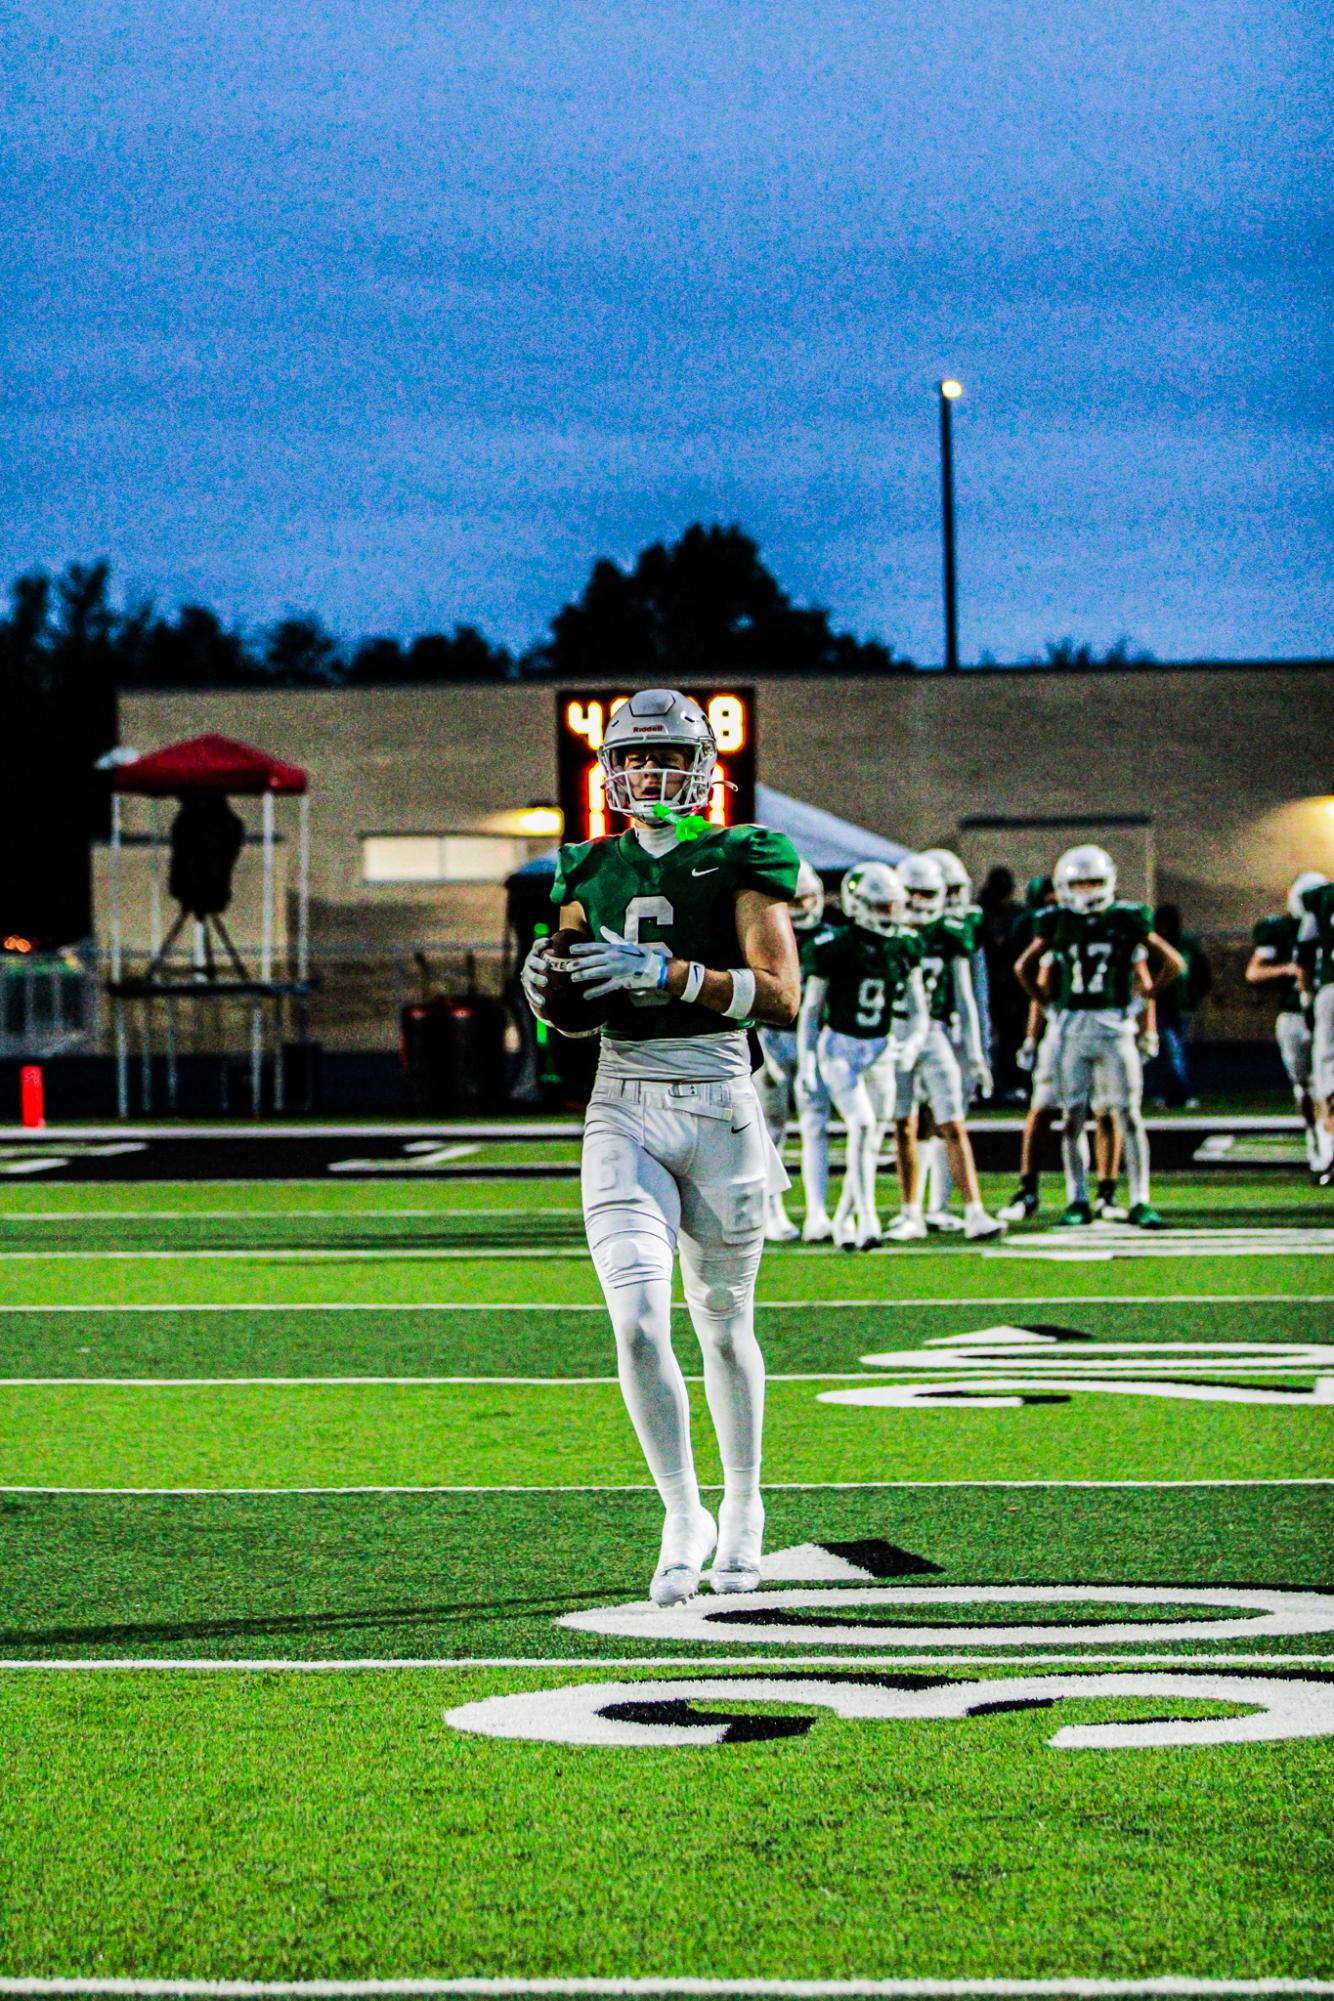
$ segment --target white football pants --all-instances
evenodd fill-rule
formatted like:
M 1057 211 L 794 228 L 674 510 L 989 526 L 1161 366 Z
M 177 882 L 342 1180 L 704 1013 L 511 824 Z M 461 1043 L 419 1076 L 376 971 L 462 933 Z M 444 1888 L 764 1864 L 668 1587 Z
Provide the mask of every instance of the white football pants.
M 582 1195 L 587 1237 L 613 1323 L 622 1393 L 653 1478 L 669 1514 L 698 1506 L 686 1386 L 670 1340 L 673 1256 L 679 1247 L 684 1294 L 702 1353 L 706 1397 L 724 1468 L 726 1500 L 758 1494 L 765 1371 L 753 1324 L 754 1289 L 762 1250 L 766 1195 L 787 1187 L 787 1178 L 768 1138 L 751 1081 L 729 1082 L 650 1083 L 631 1080 L 598 1081 L 588 1108 L 582 1152 Z
M 1143 1084 L 1142 1064 L 1136 1041 L 1136 1019 L 1131 1013 L 1111 1010 L 1085 1011 L 1065 1010 L 1057 1023 L 1056 1072 L 1064 1117 L 1062 1147 L 1069 1202 L 1088 1200 L 1089 1147 L 1085 1128 L 1091 1109 L 1116 1112 L 1122 1129 L 1129 1198 L 1132 1206 L 1148 1202 L 1150 1174 L 1149 1143 L 1142 1110 Z
M 1328 1105 L 1334 1098 L 1334 985 L 1326 985 L 1315 994 L 1312 1012 L 1312 1076 L 1314 1095 Z

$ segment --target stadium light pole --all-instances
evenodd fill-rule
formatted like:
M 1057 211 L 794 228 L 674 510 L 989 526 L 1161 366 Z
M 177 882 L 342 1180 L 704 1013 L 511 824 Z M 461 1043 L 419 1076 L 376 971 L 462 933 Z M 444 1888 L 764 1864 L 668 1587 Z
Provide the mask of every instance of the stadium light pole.
M 945 668 L 950 672 L 959 670 L 957 619 L 952 433 L 952 404 L 962 395 L 962 386 L 956 379 L 948 378 L 938 383 L 941 463 L 944 601 L 945 625 Z

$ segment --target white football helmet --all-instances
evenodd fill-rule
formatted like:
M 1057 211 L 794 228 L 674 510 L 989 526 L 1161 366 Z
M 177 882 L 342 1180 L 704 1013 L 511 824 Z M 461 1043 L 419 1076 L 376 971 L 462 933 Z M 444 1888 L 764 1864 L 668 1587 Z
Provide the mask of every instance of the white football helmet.
M 959 857 L 952 851 L 942 848 L 923 850 L 923 858 L 933 860 L 940 869 L 945 885 L 945 910 L 952 912 L 961 912 L 969 908 L 972 902 L 972 882 L 967 870 Z
M 938 919 L 946 907 L 946 879 L 938 864 L 928 853 L 909 855 L 897 868 L 905 896 L 907 921 L 916 926 L 926 926 Z
M 1092 844 L 1085 844 L 1067 850 L 1059 858 L 1052 873 L 1058 902 L 1076 912 L 1086 914 L 1107 908 L 1115 898 L 1117 875 L 1115 864 L 1104 849 Z
M 1303 898 L 1308 891 L 1324 886 L 1329 879 L 1318 871 L 1309 870 L 1299 873 L 1290 886 L 1287 897 L 1287 908 L 1292 918 L 1301 919 L 1306 913 Z
M 846 916 L 856 925 L 882 935 L 891 934 L 903 920 L 905 909 L 903 886 L 896 871 L 886 863 L 872 861 L 856 865 L 843 877 L 840 893 L 841 906 Z
M 790 908 L 794 929 L 801 931 L 813 930 L 819 925 L 823 917 L 825 897 L 824 887 L 819 876 L 810 864 L 803 860 L 799 864 L 795 895 Z
M 707 809 L 717 753 L 713 733 L 704 710 L 692 698 L 674 689 L 641 690 L 619 705 L 608 722 L 598 754 L 605 776 L 605 798 L 608 809 L 635 817 L 651 818 L 654 804 L 664 803 L 681 812 L 702 812 Z M 636 798 L 630 789 L 630 774 L 623 769 L 624 755 L 631 748 L 679 747 L 692 753 L 684 773 L 666 769 L 655 772 L 659 785 L 645 797 Z

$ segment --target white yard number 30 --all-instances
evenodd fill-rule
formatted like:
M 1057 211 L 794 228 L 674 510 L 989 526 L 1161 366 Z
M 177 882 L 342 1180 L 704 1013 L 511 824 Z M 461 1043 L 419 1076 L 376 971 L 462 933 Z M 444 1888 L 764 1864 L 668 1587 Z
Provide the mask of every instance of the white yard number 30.
M 641 925 L 649 924 L 662 929 L 671 927 L 674 922 L 674 910 L 670 900 L 660 895 L 632 897 L 627 904 L 624 916 L 624 936 L 631 942 L 659 945 L 660 941 L 655 938 L 641 940 Z M 652 993 L 634 993 L 630 997 L 635 1006 L 659 1006 L 668 1004 L 666 996 Z M 670 948 L 666 942 L 661 942 L 660 949 L 670 957 Z

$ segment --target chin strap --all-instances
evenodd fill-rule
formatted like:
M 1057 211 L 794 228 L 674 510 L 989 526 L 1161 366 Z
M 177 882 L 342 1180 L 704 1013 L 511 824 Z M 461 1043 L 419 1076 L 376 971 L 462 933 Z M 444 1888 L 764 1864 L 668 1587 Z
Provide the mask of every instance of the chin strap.
M 697 814 L 688 813 L 665 802 L 658 801 L 651 804 L 651 816 L 656 822 L 670 824 L 675 830 L 680 840 L 684 842 L 694 841 L 712 830 L 712 823 L 706 818 Z

